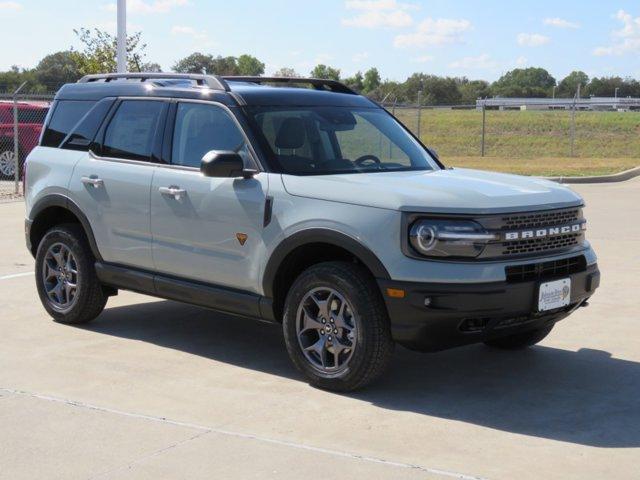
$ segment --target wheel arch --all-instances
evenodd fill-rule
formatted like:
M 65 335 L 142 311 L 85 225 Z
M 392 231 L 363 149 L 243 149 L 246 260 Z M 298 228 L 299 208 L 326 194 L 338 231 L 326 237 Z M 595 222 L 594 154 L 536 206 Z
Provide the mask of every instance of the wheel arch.
M 280 321 L 287 292 L 297 276 L 304 270 L 312 265 L 326 261 L 336 260 L 353 261 L 363 266 L 375 278 L 390 279 L 389 273 L 377 256 L 367 247 L 357 240 L 350 236 L 334 230 L 323 228 L 314 228 L 300 231 L 284 239 L 275 249 L 269 259 L 264 271 L 262 284 L 264 296 L 272 301 L 273 318 Z
M 65 223 L 75 223 L 80 224 L 85 234 L 93 254 L 98 261 L 102 261 L 90 223 L 79 207 L 74 202 L 64 195 L 58 194 L 50 194 L 38 200 L 30 211 L 30 226 L 28 234 L 28 238 L 31 252 L 34 257 L 36 253 L 39 243 L 49 229 L 54 226 Z

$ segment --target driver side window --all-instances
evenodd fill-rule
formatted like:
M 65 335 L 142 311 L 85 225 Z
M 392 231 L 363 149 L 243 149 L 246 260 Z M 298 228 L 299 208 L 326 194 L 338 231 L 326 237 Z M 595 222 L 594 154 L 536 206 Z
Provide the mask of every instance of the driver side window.
M 203 156 L 211 150 L 234 151 L 241 155 L 247 165 L 249 156 L 248 146 L 242 133 L 230 114 L 222 108 L 214 105 L 199 103 L 178 103 L 173 138 L 171 164 L 199 168 Z

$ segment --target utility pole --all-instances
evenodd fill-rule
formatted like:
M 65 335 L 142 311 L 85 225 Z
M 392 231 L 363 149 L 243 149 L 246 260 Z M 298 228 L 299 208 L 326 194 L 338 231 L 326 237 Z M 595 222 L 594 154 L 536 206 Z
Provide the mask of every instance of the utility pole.
M 618 97 L 618 95 L 619 87 L 616 87 L 615 89 L 614 98 L 617 99 Z
M 117 73 L 127 73 L 127 53 L 126 44 L 127 40 L 126 25 L 126 0 L 117 0 Z
M 555 94 L 557 87 L 555 84 L 553 87 L 552 95 L 552 99 L 555 99 Z

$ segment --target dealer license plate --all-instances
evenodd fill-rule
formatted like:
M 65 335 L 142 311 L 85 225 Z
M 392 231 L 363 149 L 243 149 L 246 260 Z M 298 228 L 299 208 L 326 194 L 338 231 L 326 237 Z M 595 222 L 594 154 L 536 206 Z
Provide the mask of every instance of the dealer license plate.
M 570 304 L 571 288 L 571 279 L 569 278 L 559 280 L 550 282 L 542 283 L 539 289 L 538 310 L 542 312 L 556 309 L 564 307 Z

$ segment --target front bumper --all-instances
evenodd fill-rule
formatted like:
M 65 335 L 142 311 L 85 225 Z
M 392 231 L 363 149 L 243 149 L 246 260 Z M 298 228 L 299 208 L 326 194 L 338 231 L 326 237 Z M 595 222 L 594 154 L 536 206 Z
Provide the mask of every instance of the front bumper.
M 474 284 L 457 284 L 400 282 L 378 279 L 378 283 L 384 298 L 390 319 L 392 335 L 395 341 L 411 349 L 423 351 L 436 351 L 484 341 L 538 328 L 561 320 L 585 303 L 599 285 L 600 275 L 597 265 L 593 264 L 580 272 L 527 281 L 513 282 L 508 281 Z M 561 309 L 545 312 L 537 312 L 538 289 L 540 283 L 571 277 L 571 304 Z M 404 298 L 393 297 L 388 294 L 388 288 L 404 292 Z

